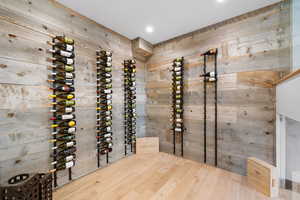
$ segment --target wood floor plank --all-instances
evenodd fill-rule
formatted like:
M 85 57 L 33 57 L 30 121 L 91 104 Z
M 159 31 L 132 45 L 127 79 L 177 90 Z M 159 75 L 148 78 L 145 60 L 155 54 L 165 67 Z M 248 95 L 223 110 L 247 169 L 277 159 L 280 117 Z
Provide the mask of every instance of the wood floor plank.
M 227 171 L 164 153 L 156 153 L 148 155 L 134 155 L 121 160 L 109 166 L 99 170 L 89 175 L 79 179 L 61 188 L 54 192 L 54 200 L 143 200 L 198 200 L 200 199 L 211 200 L 296 200 L 300 199 L 300 194 L 284 190 L 280 190 L 280 197 L 271 199 L 257 192 L 247 186 L 246 177 L 241 176 Z

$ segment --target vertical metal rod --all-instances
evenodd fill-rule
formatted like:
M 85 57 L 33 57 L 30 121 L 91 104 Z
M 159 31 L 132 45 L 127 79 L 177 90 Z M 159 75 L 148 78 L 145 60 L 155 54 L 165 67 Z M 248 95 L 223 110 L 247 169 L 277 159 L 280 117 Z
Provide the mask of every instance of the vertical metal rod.
M 72 169 L 70 167 L 68 171 L 69 175 L 69 179 L 71 182 L 72 178 Z
M 109 161 L 109 153 L 107 151 L 106 156 L 106 162 L 108 165 Z
M 173 78 L 172 91 L 173 92 L 172 96 L 173 100 L 172 98 L 173 104 L 173 128 L 172 126 L 173 130 L 173 153 L 175 156 L 176 152 L 176 137 L 175 133 L 176 135 L 175 129 L 176 111 L 175 107 L 176 99 L 176 91 L 175 87 L 176 83 L 175 85 L 176 81 L 175 76 L 175 71 L 173 71 L 172 78 Z
M 127 93 L 126 84 L 126 79 L 125 79 L 127 75 L 125 75 L 126 71 L 125 70 L 126 66 L 126 62 L 124 60 L 123 66 L 124 64 L 124 153 L 126 157 L 127 153 L 127 136 L 128 138 L 127 133 L 127 127 L 126 120 L 125 120 L 127 112 L 126 108 L 127 102 L 127 96 L 126 91 Z
M 182 110 L 181 117 L 183 120 L 183 111 L 184 113 L 183 104 L 183 95 L 184 89 L 183 91 L 184 84 L 184 80 L 183 82 L 184 78 L 184 58 L 182 58 L 182 69 L 181 73 L 182 79 L 181 84 L 182 88 L 181 86 L 181 92 L 182 96 L 181 97 L 182 101 L 181 102 L 181 106 Z M 181 156 L 183 157 L 184 152 L 183 148 L 184 148 L 183 142 L 184 126 L 182 126 L 181 139 Z
M 54 187 L 57 187 L 57 171 L 55 171 L 54 174 Z M 54 161 L 58 160 L 56 158 L 56 154 L 57 150 L 55 149 L 54 148 L 53 155 L 54 153 L 53 161 Z M 56 90 L 54 89 L 56 85 L 54 81 L 53 84 L 53 95 L 56 95 Z M 54 104 L 52 107 L 53 110 L 56 110 L 56 105 Z M 52 72 L 54 73 L 56 72 L 56 68 L 52 68 Z M 57 111 L 53 112 L 53 117 L 56 118 L 56 112 Z M 56 132 L 57 130 L 57 129 L 55 126 L 53 129 L 53 132 Z M 56 102 L 56 97 L 54 97 L 52 101 L 55 103 Z M 53 37 L 52 41 L 53 45 L 55 43 L 55 39 Z M 54 80 L 56 75 L 52 75 L 52 79 Z M 53 137 L 54 141 L 56 139 L 56 133 Z M 56 47 L 52 46 L 52 50 L 55 50 L 55 48 Z M 55 169 L 56 169 L 57 165 L 55 163 L 54 168 Z M 53 145 L 54 146 L 56 146 L 56 142 L 54 142 Z M 53 123 L 56 123 L 56 120 L 54 120 Z M 54 54 L 52 54 L 53 56 L 54 58 Z M 55 62 L 51 63 L 54 64 L 54 63 Z
M 218 166 L 218 120 L 218 113 L 217 115 L 218 109 L 218 92 L 217 87 L 218 89 L 218 83 L 217 68 L 217 64 L 218 50 L 216 50 L 216 52 L 214 56 L 214 60 L 215 64 L 214 68 L 215 72 L 215 166 Z
M 204 83 L 204 163 L 208 162 L 207 161 L 207 132 L 206 134 L 207 128 L 207 107 L 206 109 L 207 103 L 207 87 L 206 76 L 203 77 L 205 78 L 203 79 Z M 206 70 L 207 64 L 206 55 L 204 55 L 204 69 L 203 67 L 204 75 L 207 75 L 206 74 Z

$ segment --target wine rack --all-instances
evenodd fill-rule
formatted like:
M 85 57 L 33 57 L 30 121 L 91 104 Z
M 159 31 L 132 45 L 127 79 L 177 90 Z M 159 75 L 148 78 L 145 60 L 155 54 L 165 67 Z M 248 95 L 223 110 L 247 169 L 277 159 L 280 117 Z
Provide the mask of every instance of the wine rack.
M 112 67 L 112 52 L 103 50 L 96 51 L 97 59 L 97 99 L 96 106 L 97 106 L 96 110 L 97 120 L 96 124 L 97 152 L 97 161 L 98 169 L 100 166 L 100 155 L 106 155 L 106 162 L 109 163 L 109 152 L 111 152 L 113 144 L 112 139 L 112 73 L 111 75 Z
M 74 40 L 63 36 L 54 36 L 51 42 L 47 42 L 52 48 L 48 49 L 48 52 L 52 54 L 52 57 L 47 59 L 53 64 L 48 68 L 52 71 L 48 78 L 51 85 L 52 94 L 50 96 L 52 99 L 52 107 L 51 112 L 53 113 L 50 119 L 52 122 L 51 129 L 52 127 L 52 140 L 49 141 L 53 144 L 51 157 L 53 158 L 53 162 L 50 164 L 54 166 L 51 171 L 54 175 L 54 186 L 57 187 L 57 172 L 61 170 L 68 170 L 69 176 L 69 180 L 72 180 L 72 172 L 71 168 L 75 165 L 76 140 L 75 135 L 76 129 L 75 102 L 75 90 L 74 86 L 75 72 L 75 67 Z
M 218 98 L 217 100 L 218 92 L 218 84 L 217 67 L 217 63 L 218 49 L 212 49 L 202 54 L 201 56 L 203 56 L 204 60 L 203 74 L 199 76 L 204 78 L 203 79 L 203 83 L 204 82 L 203 86 L 204 92 L 204 126 L 204 163 L 208 162 L 207 161 L 207 85 L 211 83 L 212 85 L 213 83 L 215 87 L 214 94 L 214 108 L 215 113 L 214 118 L 214 132 L 215 138 L 214 136 L 215 142 L 215 166 L 219 165 L 218 164 L 218 112 Z M 207 71 L 207 63 L 209 58 L 213 58 L 214 66 L 214 71 L 208 72 Z
M 127 150 L 128 146 L 130 146 L 130 150 L 135 153 L 136 147 L 136 117 L 137 119 L 136 110 L 136 79 L 135 81 L 136 73 L 136 61 L 133 59 L 128 59 L 130 60 L 125 60 L 123 66 L 124 64 L 124 120 L 125 142 L 125 155 L 127 155 Z
M 183 121 L 183 90 L 184 82 L 183 84 L 184 78 L 184 57 L 180 57 L 182 58 L 178 58 L 174 59 L 173 64 L 171 68 L 172 76 L 172 116 L 171 120 L 172 122 L 173 140 L 173 153 L 176 154 L 176 138 L 180 136 L 181 146 L 181 156 L 183 156 L 183 136 L 185 129 Z

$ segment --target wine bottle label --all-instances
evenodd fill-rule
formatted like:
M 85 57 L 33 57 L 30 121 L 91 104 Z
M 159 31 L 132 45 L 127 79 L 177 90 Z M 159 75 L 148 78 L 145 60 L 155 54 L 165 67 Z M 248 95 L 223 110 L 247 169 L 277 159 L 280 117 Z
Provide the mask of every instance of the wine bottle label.
M 66 51 L 62 51 L 61 49 L 60 54 L 62 56 L 67 57 L 71 57 L 72 55 L 72 53 Z
M 75 117 L 72 115 L 62 115 L 62 119 L 65 120 L 69 119 L 73 119 Z
M 112 90 L 103 90 L 103 92 L 107 94 L 112 93 Z
M 65 73 L 65 78 L 72 79 L 73 77 L 73 73 Z
M 111 68 L 112 64 L 111 62 L 107 62 L 106 64 L 109 68 L 110 66 Z
M 107 57 L 107 61 L 110 62 L 112 61 L 112 57 Z
M 76 128 L 74 127 L 70 128 L 69 128 L 67 132 L 70 133 L 74 133 L 76 130 Z
M 74 162 L 72 160 L 71 162 L 67 162 L 66 164 L 66 168 L 70 168 L 74 166 Z
M 74 156 L 72 155 L 65 157 L 65 161 L 68 162 L 74 159 Z
M 75 126 L 76 122 L 75 124 L 75 121 L 72 121 L 68 122 L 68 125 L 71 127 Z
M 69 51 L 73 51 L 74 48 L 73 45 L 66 44 L 66 50 Z
M 69 65 L 66 65 L 65 67 L 65 71 L 74 71 L 74 67 Z M 71 60 L 72 60 L 72 59 L 71 58 Z
M 109 134 L 105 134 L 104 137 L 104 138 L 108 137 L 112 137 L 111 136 L 110 132 Z
M 64 41 L 65 43 L 72 44 L 74 43 L 74 40 L 66 37 L 65 36 Z
M 182 92 L 180 90 L 176 90 L 176 94 L 180 94 Z
M 181 132 L 183 130 L 180 128 L 175 128 L 175 131 Z
M 184 120 L 181 119 L 177 119 L 174 121 L 178 122 L 182 122 Z
M 179 67 L 175 67 L 174 70 L 175 72 L 180 71 L 181 71 L 181 68 Z
M 67 94 L 67 99 L 73 99 L 74 97 L 74 95 L 73 94 L 69 94 L 68 96 Z
M 67 64 L 70 65 L 74 64 L 74 60 L 72 59 L 67 58 L 66 61 Z
M 66 101 L 66 106 L 70 106 L 75 105 L 75 101 Z
M 66 114 L 67 113 L 73 112 L 73 111 L 72 107 L 66 107 L 65 110 Z
M 106 127 L 106 131 L 110 132 L 111 130 L 112 132 L 112 128 L 110 127 Z
M 178 71 L 174 74 L 179 75 L 181 75 L 181 73 L 182 72 Z
M 70 147 L 75 145 L 75 142 L 73 140 L 72 142 L 68 142 L 66 143 L 66 147 Z

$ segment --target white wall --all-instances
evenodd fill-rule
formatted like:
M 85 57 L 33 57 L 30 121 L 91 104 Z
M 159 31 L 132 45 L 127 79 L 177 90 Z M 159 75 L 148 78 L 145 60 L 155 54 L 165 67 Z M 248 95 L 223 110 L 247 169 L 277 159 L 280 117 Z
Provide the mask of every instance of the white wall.
M 277 107 L 277 113 L 298 121 L 300 121 L 300 75 L 296 77 L 281 84 L 277 86 L 276 91 Z

